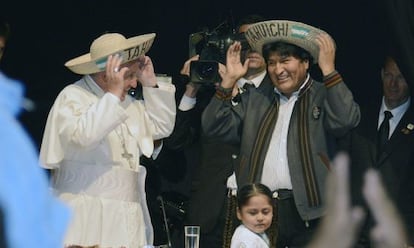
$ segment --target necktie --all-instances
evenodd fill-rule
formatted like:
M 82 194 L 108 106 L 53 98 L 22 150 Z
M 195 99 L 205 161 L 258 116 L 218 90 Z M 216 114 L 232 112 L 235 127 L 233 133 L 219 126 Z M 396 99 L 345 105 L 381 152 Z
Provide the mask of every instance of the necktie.
M 380 126 L 380 127 L 378 131 L 378 151 L 381 151 L 388 140 L 390 128 L 389 124 L 389 120 L 393 117 L 392 113 L 389 111 L 384 111 L 384 119 Z
M 238 102 L 240 99 L 240 94 L 242 94 L 247 91 L 251 88 L 255 88 L 254 83 L 250 81 L 246 81 L 240 89 L 239 87 L 239 93 L 235 98 L 234 96 L 233 101 Z
M 253 83 L 254 82 L 248 81 L 246 81 L 243 86 L 244 91 L 245 90 L 248 90 L 250 88 L 255 87 Z

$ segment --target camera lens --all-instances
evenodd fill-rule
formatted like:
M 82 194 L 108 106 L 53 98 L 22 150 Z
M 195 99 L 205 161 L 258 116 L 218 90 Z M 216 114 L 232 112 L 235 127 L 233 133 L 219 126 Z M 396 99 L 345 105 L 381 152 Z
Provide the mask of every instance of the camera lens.
M 201 63 L 200 65 L 199 63 L 198 72 L 199 78 L 202 80 L 209 80 L 213 79 L 216 73 L 216 69 L 215 66 L 214 66 L 209 63 Z
M 199 61 L 192 61 L 190 65 L 190 79 L 192 83 L 198 83 L 207 84 L 219 82 L 220 78 L 218 71 L 218 62 L 214 61 L 211 61 L 201 60 Z

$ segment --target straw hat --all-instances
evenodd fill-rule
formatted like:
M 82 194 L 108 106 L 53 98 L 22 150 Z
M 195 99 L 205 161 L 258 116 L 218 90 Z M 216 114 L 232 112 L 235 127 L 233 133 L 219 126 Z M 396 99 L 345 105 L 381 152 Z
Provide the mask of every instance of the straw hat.
M 245 33 L 246 38 L 252 48 L 256 51 L 262 54 L 262 49 L 265 44 L 280 41 L 293 44 L 302 48 L 309 52 L 314 59 L 314 63 L 318 63 L 319 47 L 315 40 L 315 37 L 320 34 L 326 34 L 326 32 L 322 30 L 300 22 L 285 20 L 269 20 L 252 24 Z
M 90 47 L 90 53 L 88 53 L 70 60 L 65 63 L 66 67 L 75 73 L 84 75 L 86 74 L 90 74 L 105 70 L 106 62 L 108 55 L 119 53 L 123 57 L 122 64 L 133 60 L 146 53 L 152 45 L 156 35 L 155 33 L 146 34 L 133 37 L 127 39 L 122 35 L 118 33 L 108 33 L 103 35 L 102 35 L 93 41 Z

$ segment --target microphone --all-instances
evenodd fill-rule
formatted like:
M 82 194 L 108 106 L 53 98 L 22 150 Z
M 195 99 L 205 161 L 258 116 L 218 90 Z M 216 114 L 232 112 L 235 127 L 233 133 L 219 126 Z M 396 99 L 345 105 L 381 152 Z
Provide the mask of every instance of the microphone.
M 171 239 L 168 224 L 165 208 L 164 201 L 161 195 L 159 195 L 158 197 L 157 195 L 157 200 L 160 201 L 161 205 L 161 208 L 163 216 L 164 224 L 167 237 L 168 243 L 168 248 L 172 248 Z

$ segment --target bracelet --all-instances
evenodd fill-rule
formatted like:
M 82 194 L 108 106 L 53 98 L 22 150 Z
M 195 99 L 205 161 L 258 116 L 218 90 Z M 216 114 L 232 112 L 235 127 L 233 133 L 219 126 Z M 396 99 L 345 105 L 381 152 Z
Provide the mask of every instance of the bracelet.
M 220 100 L 230 100 L 232 97 L 232 88 L 224 88 L 220 86 L 219 86 L 216 91 L 215 96 L 217 98 Z

